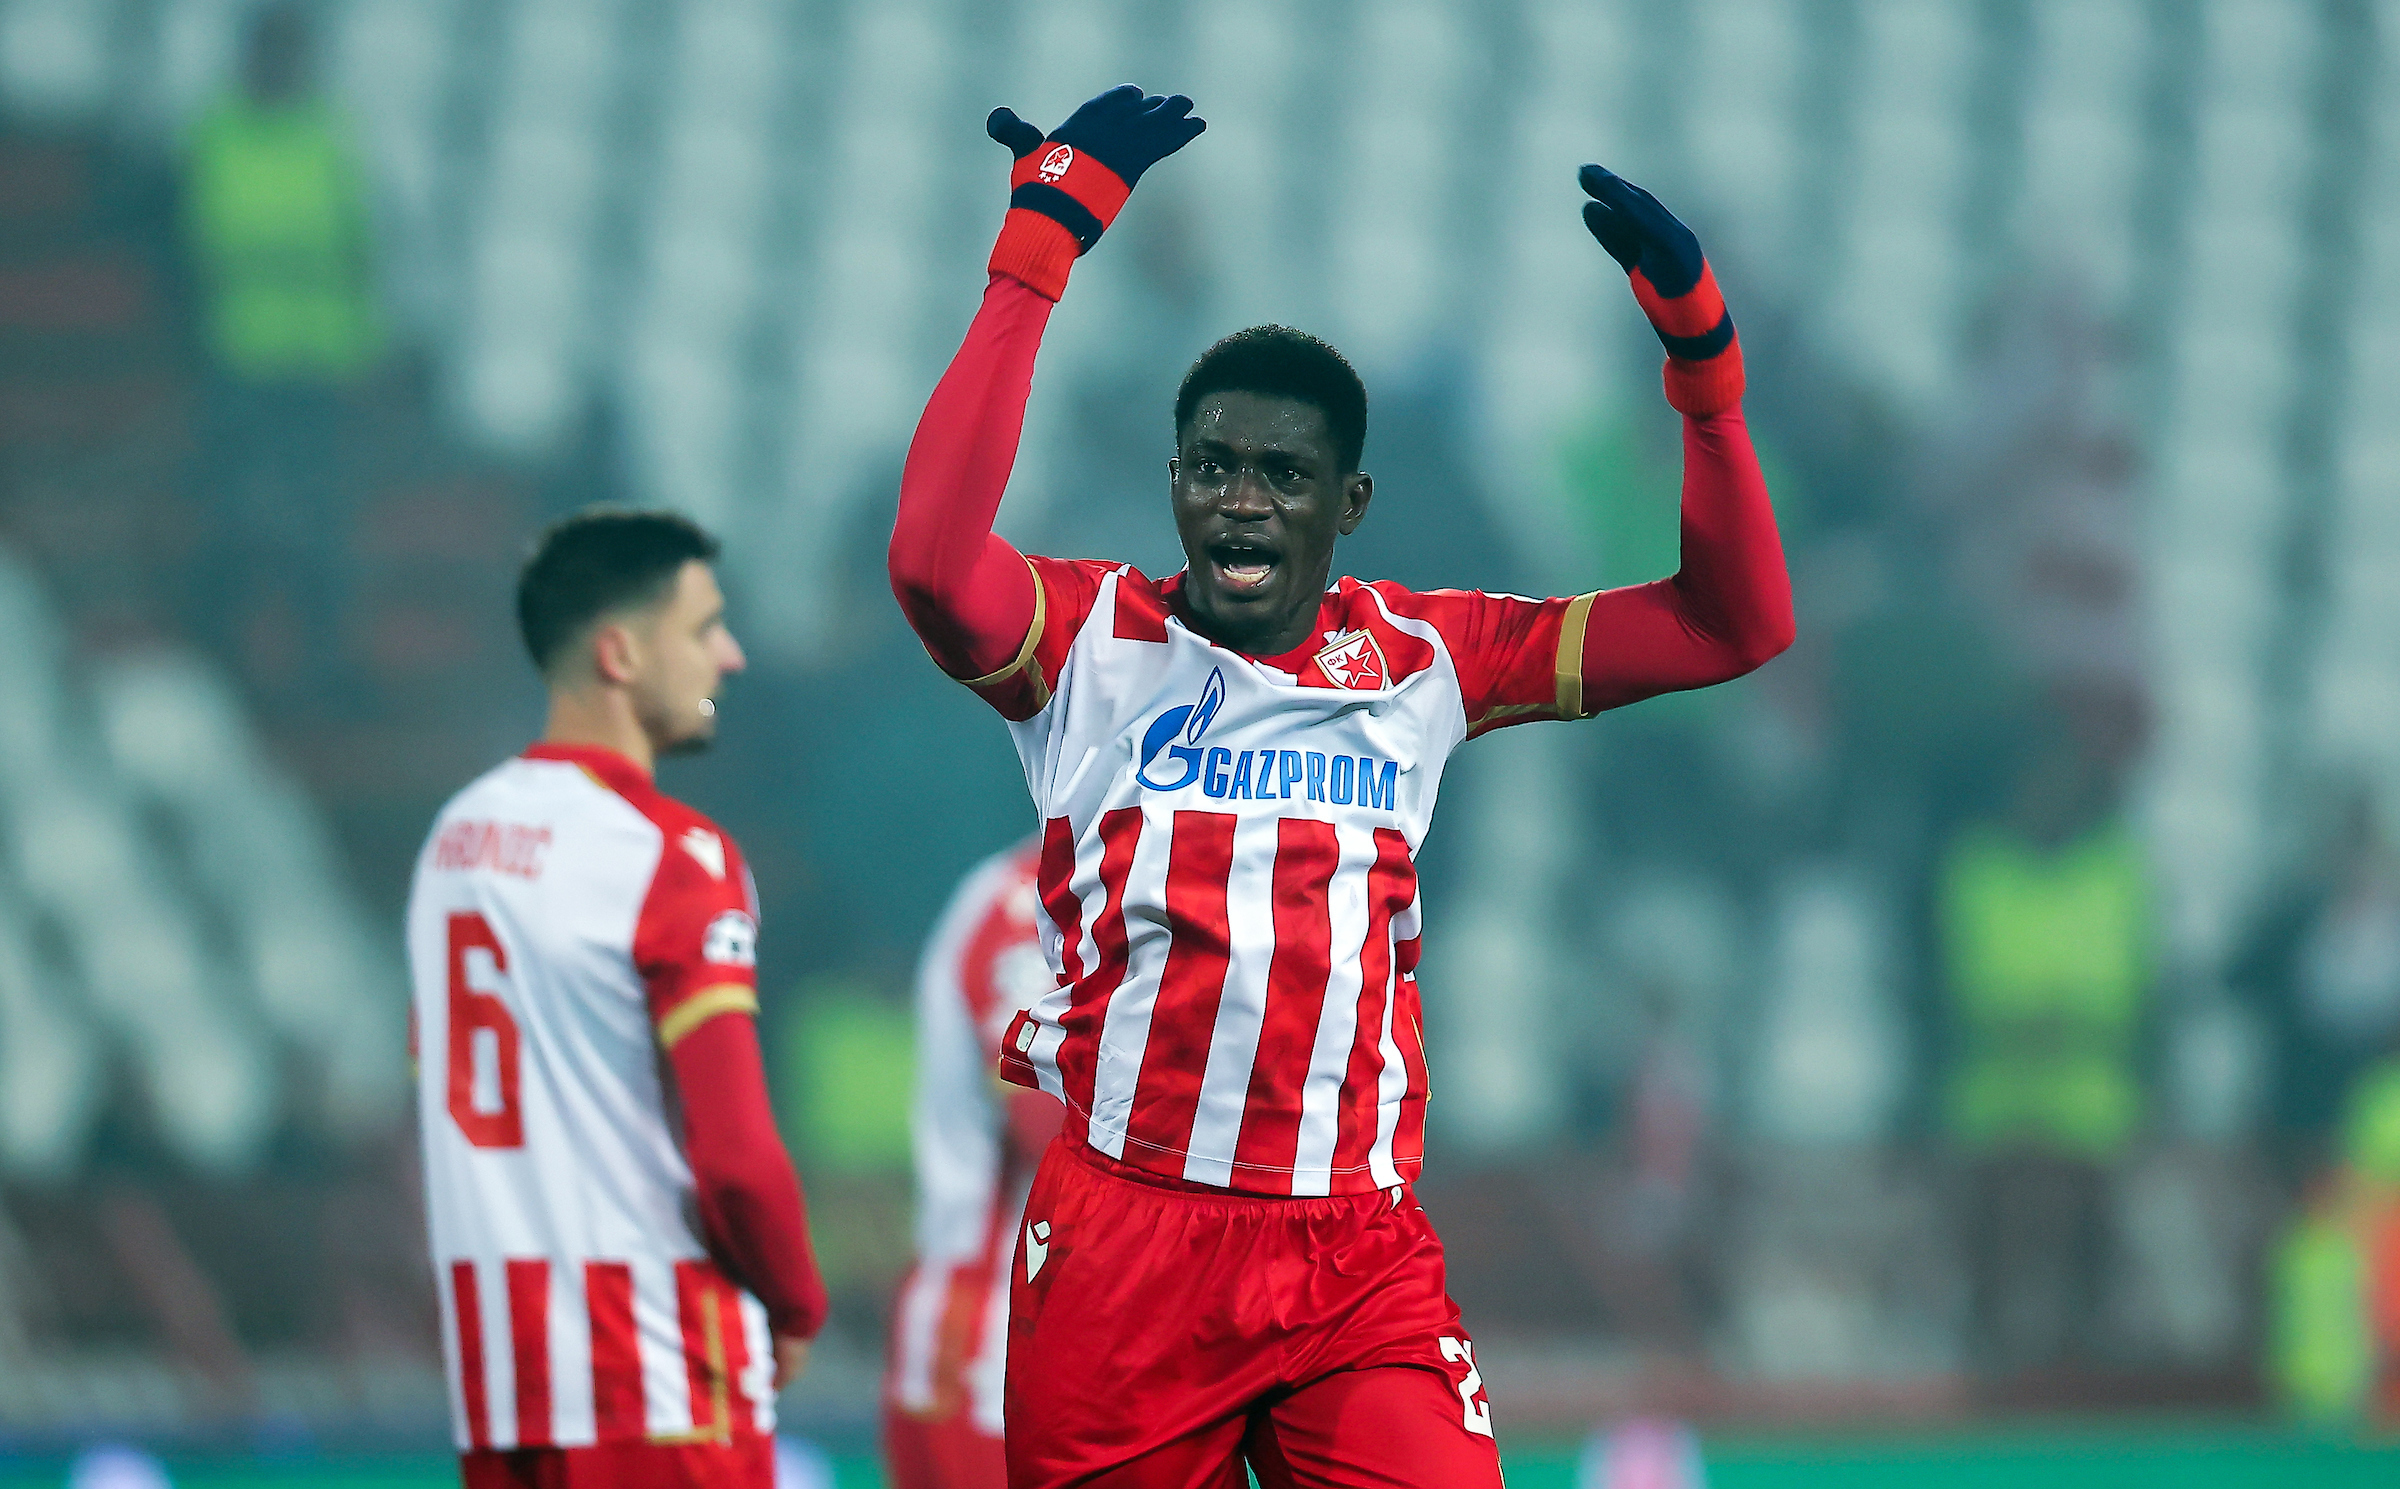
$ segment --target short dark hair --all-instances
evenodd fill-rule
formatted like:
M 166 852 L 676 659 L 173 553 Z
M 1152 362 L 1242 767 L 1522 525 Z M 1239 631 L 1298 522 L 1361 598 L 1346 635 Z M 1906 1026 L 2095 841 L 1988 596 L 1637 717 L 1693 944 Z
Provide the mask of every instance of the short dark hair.
M 1367 396 L 1361 379 L 1339 351 L 1315 335 L 1280 325 L 1259 325 L 1235 332 L 1214 343 L 1196 359 L 1181 383 L 1174 408 L 1175 429 L 1178 440 L 1204 397 L 1217 392 L 1240 392 L 1295 400 L 1315 406 L 1324 415 L 1343 473 L 1359 470 L 1366 432 Z
M 542 533 L 521 572 L 515 596 L 520 633 L 536 668 L 547 676 L 563 651 L 602 616 L 659 600 L 687 561 L 713 562 L 721 549 L 718 540 L 689 519 L 674 512 L 592 508 L 563 519 Z

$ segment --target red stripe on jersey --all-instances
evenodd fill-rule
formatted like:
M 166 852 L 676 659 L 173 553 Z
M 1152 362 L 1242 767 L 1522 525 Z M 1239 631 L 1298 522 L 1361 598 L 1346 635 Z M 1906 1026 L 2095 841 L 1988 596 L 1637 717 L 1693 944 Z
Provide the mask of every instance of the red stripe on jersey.
M 1360 955 L 1362 979 L 1358 1007 L 1358 1021 L 1338 1106 L 1337 1135 L 1333 1166 L 1336 1177 L 1368 1167 L 1377 1133 L 1382 1056 L 1379 1048 L 1386 1003 L 1392 992 L 1395 971 L 1389 932 L 1393 915 L 1413 901 L 1415 877 L 1405 837 L 1396 830 L 1381 828 L 1375 830 L 1377 857 L 1368 882 L 1368 925 Z
M 1428 1068 L 1423 1047 L 1419 994 L 1416 980 L 1405 970 L 1415 959 L 1405 956 L 1397 986 L 1393 1033 L 1406 1073 L 1405 1089 L 1394 1133 L 1393 1161 L 1402 1178 L 1413 1181 L 1422 1169 L 1424 1145 L 1424 1108 L 1429 1092 Z
M 1143 582 L 1133 573 L 1121 575 L 1118 581 L 1112 631 L 1116 639 L 1166 643 L 1168 639 L 1166 623 L 1171 608 L 1164 582 Z
M 453 1300 L 458 1345 L 461 1395 L 471 1447 L 479 1449 L 490 1447 L 489 1422 L 478 1281 L 474 1263 L 463 1260 L 454 1262 L 451 1269 Z
M 722 1358 L 721 1328 L 711 1309 L 715 1269 L 706 1261 L 678 1261 L 675 1266 L 678 1307 L 694 1432 L 723 1434 L 727 1430 L 725 1392 L 721 1390 L 715 1367 Z
M 1094 1099 L 1096 1056 L 1109 1003 L 1127 968 L 1128 937 L 1124 920 L 1125 889 L 1142 824 L 1142 809 L 1128 806 L 1102 815 L 1097 828 L 1102 845 L 1100 873 L 1106 904 L 1091 930 L 1098 960 L 1090 975 L 1076 981 L 1069 1008 L 1060 1021 L 1065 1037 L 1057 1057 L 1069 1107 L 1088 1114 Z
M 1038 876 L 1039 895 L 1043 908 L 1061 937 L 1063 970 L 1068 983 L 1079 981 L 1083 974 L 1081 955 L 1081 901 L 1072 891 L 1076 852 L 1075 836 L 1069 818 L 1059 817 L 1045 821 Z
M 511 1259 L 504 1262 L 512 1340 L 518 1444 L 521 1448 L 549 1446 L 553 1442 L 548 1324 L 549 1298 L 549 1263 L 541 1259 Z
M 636 1332 L 632 1271 L 628 1262 L 586 1262 L 586 1290 L 590 1323 L 596 1439 L 603 1443 L 642 1439 L 647 1435 L 642 1373 Z
M 1316 819 L 1286 818 L 1279 821 L 1272 898 L 1274 942 L 1260 1035 L 1235 1156 L 1236 1169 L 1289 1173 L 1296 1159 L 1302 1098 L 1332 966 L 1328 889 L 1340 857 L 1335 825 Z
M 1127 1122 L 1127 1142 L 1162 1151 L 1182 1152 L 1189 1144 L 1229 961 L 1228 888 L 1237 818 L 1233 814 L 1183 811 L 1174 813 L 1165 893 L 1171 941 L 1157 990 L 1149 1032 Z

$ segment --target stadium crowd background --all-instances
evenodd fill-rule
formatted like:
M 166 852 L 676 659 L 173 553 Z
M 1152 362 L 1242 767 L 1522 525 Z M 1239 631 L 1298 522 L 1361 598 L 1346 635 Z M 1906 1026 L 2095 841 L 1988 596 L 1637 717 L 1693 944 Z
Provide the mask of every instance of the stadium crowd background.
M 1043 121 L 1124 77 L 1193 94 L 1210 132 L 1153 179 L 1055 318 L 1003 529 L 1027 550 L 1176 566 L 1162 495 L 1173 379 L 1216 334 L 1273 319 L 1326 334 L 1367 377 L 1379 502 L 1341 567 L 1409 581 L 1565 594 L 1673 569 L 1676 450 L 1648 330 L 1575 215 L 1574 166 L 1596 159 L 1655 189 L 1708 245 L 1750 348 L 1750 409 L 1791 550 L 1802 632 L 1793 653 L 1736 687 L 1477 744 L 1427 856 L 1434 1149 L 1426 1183 L 1504 1422 L 1555 1435 L 1644 1410 L 1735 1423 L 1939 1422 L 2065 1409 L 2400 1419 L 2400 6 L 2368 0 L 1213 0 L 1205 5 L 1054 0 L 5 0 L 0 5 L 0 1168 L 0 1448 L 111 1436 L 440 1444 L 441 1392 L 411 1153 L 397 907 L 432 808 L 539 724 L 506 598 L 529 535 L 593 498 L 680 507 L 725 534 L 733 621 L 755 664 L 727 696 L 723 745 L 670 780 L 747 844 L 763 891 L 769 1049 L 838 1308 L 791 1414 L 838 1441 L 870 1421 L 888 1292 L 906 1258 L 906 987 L 916 943 L 958 872 L 1030 825 L 1003 732 L 926 662 L 887 596 L 880 557 L 906 434 L 975 302 L 1006 173 L 980 122 L 1001 101 Z

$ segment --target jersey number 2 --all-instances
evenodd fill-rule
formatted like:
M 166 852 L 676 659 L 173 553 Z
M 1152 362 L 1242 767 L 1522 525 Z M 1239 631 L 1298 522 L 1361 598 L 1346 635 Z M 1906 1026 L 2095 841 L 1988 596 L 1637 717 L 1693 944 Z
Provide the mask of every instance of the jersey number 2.
M 1466 1364 L 1466 1375 L 1456 1385 L 1464 1406 L 1463 1424 L 1466 1431 L 1488 1437 L 1493 1436 L 1490 1408 L 1487 1402 L 1477 1400 L 1483 1389 L 1482 1377 L 1474 1362 L 1472 1341 L 1443 1335 L 1437 1342 L 1445 1361 Z
M 451 914 L 448 921 L 448 976 L 447 1103 L 450 1114 L 470 1143 L 481 1148 L 519 1148 L 524 1142 L 520 1087 L 520 1037 L 518 1027 L 501 997 L 477 988 L 470 979 L 469 953 L 484 952 L 491 973 L 506 974 L 508 957 L 488 922 L 478 913 Z

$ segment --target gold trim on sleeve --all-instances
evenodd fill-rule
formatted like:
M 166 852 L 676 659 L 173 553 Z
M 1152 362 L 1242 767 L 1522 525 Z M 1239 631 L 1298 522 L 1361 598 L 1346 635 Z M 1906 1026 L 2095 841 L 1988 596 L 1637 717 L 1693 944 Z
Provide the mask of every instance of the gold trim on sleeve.
M 1584 717 L 1583 679 L 1581 665 L 1589 614 L 1597 592 L 1575 596 L 1568 604 L 1563 616 L 1555 669 L 1557 714 L 1565 720 Z
M 662 1048 L 670 1050 L 707 1020 L 726 1013 L 756 1013 L 758 1007 L 756 989 L 739 983 L 720 983 L 700 990 L 677 1004 L 657 1021 L 657 1037 Z
M 964 681 L 966 686 L 980 690 L 1005 682 L 1033 661 L 1035 653 L 1044 631 L 1046 612 L 1046 589 L 1030 558 L 1025 558 L 1035 589 L 1035 610 L 1023 643 L 1012 661 L 1002 668 L 985 676 Z

